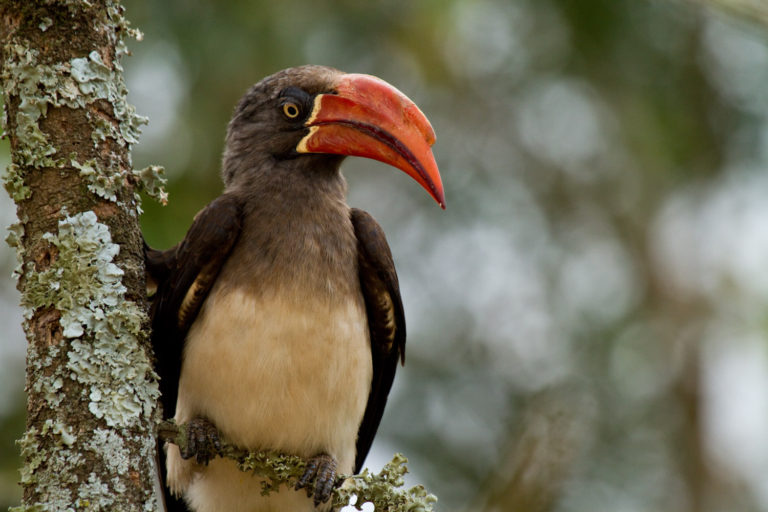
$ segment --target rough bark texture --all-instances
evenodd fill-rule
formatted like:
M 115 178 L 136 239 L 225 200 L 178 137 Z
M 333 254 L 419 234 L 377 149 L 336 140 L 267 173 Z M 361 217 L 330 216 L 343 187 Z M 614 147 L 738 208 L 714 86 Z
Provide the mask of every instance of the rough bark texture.
M 5 131 L 11 142 L 12 162 L 5 177 L 5 186 L 17 203 L 20 222 L 12 227 L 8 242 L 17 248 L 19 260 L 18 274 L 28 342 L 26 390 L 28 394 L 27 430 L 20 443 L 25 462 L 21 478 L 24 491 L 22 510 L 156 510 L 153 430 L 158 389 L 150 361 L 137 188 L 154 188 L 158 170 L 133 171 L 130 159 L 130 145 L 136 141 L 142 120 L 127 103 L 119 60 L 125 51 L 123 36 L 138 34 L 127 27 L 119 2 L 110 0 L 0 0 L 0 79 L 4 97 Z

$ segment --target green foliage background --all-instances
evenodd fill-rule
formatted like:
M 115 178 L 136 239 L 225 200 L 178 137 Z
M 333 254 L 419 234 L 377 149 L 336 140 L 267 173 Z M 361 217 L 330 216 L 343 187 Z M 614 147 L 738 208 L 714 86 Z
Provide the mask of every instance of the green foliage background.
M 417 480 L 439 496 L 438 510 L 597 510 L 768 510 L 768 221 L 768 9 L 759 2 L 719 0 L 723 10 L 692 1 L 583 0 L 257 1 L 168 0 L 163 2 L 126 1 L 127 17 L 145 33 L 144 42 L 131 44 L 135 56 L 124 61 L 132 103 L 151 121 L 134 153 L 134 167 L 163 164 L 170 179 L 168 207 L 146 200 L 142 226 L 150 245 L 166 248 L 182 238 L 194 214 L 221 191 L 218 166 L 225 128 L 235 102 L 250 84 L 281 68 L 314 62 L 384 77 L 414 99 L 431 120 L 439 139 L 434 149 L 446 188 L 448 208 L 444 213 L 405 175 L 373 162 L 351 159 L 343 166 L 350 185 L 350 203 L 370 211 L 385 227 L 400 271 L 409 329 L 408 362 L 400 373 L 370 463 L 375 470 L 396 451 L 407 453 Z M 0 508 L 18 501 L 15 440 L 23 429 L 23 343 L 12 280 L 0 280 L 3 333 L 0 356 Z M 10 249 L 1 248 L 0 266 L 7 277 L 15 264 Z M 12 222 L 13 206 L 6 196 L 0 205 L 3 221 Z

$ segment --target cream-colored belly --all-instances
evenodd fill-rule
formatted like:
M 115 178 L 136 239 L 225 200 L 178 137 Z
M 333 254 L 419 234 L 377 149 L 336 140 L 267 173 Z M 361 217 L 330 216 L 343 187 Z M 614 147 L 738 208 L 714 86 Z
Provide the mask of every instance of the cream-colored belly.
M 203 416 L 214 423 L 227 441 L 253 449 L 271 449 L 307 457 L 326 452 L 337 459 L 340 472 L 350 473 L 353 469 L 357 431 L 367 402 L 372 371 L 366 318 L 362 298 L 353 297 L 334 303 L 312 299 L 295 299 L 262 294 L 258 298 L 234 289 L 223 294 L 214 290 L 189 333 L 186 341 L 175 420 L 185 422 L 196 416 Z M 283 489 L 267 498 L 261 497 L 259 479 L 239 472 L 231 461 L 218 458 L 205 467 L 181 459 L 175 446 L 170 446 L 168 452 L 169 486 L 177 493 L 182 492 L 197 511 L 221 511 L 313 510 L 312 503 L 305 494 Z

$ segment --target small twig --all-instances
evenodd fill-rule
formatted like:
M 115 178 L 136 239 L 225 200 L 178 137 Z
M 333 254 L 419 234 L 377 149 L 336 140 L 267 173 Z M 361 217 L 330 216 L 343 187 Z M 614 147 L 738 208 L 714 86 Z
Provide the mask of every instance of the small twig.
M 333 507 L 347 506 L 353 501 L 356 508 L 360 511 L 363 503 L 370 502 L 374 504 L 375 510 L 385 510 L 389 512 L 431 512 L 437 498 L 419 485 L 406 490 L 402 488 L 404 482 L 403 477 L 407 472 L 407 460 L 402 454 L 395 454 L 392 461 L 386 464 L 378 474 L 370 474 L 366 468 L 360 475 L 339 475 L 337 483 L 342 485 L 337 486 L 332 493 Z M 294 485 L 304 472 L 306 461 L 299 456 L 283 454 L 271 451 L 259 451 L 253 452 L 222 442 L 221 456 L 234 460 L 241 471 L 251 472 L 262 477 L 262 494 L 266 495 L 272 492 L 277 492 L 280 485 Z M 177 425 L 172 421 L 164 421 L 157 427 L 157 437 L 162 441 L 171 443 L 183 448 L 186 442 L 186 424 Z
M 165 442 L 169 442 L 178 446 L 180 445 L 178 437 L 180 433 L 180 427 L 172 420 L 162 421 L 157 427 L 156 433 L 158 440 Z

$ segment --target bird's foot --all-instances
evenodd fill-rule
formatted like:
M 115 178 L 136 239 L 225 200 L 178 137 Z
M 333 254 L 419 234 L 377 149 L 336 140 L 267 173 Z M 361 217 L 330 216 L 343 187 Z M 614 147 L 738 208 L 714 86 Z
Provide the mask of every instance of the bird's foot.
M 319 454 L 309 459 L 304 473 L 295 486 L 296 490 L 306 488 L 307 496 L 311 498 L 314 494 L 314 502 L 315 506 L 328 501 L 332 491 L 336 484 L 337 470 L 337 463 L 335 459 L 329 455 L 325 454 Z
M 218 430 L 209 420 L 199 417 L 195 417 L 186 423 L 186 437 L 184 445 L 179 447 L 181 456 L 184 459 L 195 457 L 198 464 L 206 465 L 214 458 L 221 453 L 222 448 Z

